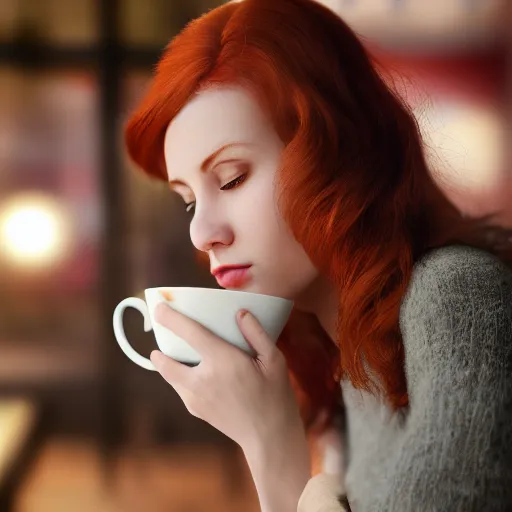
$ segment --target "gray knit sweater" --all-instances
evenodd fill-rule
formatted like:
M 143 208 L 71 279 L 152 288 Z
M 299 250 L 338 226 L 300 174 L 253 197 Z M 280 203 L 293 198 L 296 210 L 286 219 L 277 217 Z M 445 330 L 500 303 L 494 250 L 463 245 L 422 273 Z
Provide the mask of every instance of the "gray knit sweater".
M 416 264 L 410 285 L 402 303 L 400 319 L 406 358 L 406 374 L 410 403 L 408 408 L 392 414 L 388 406 L 369 394 L 354 389 L 348 381 L 341 383 L 347 418 L 347 461 L 345 486 L 351 509 L 356 512 L 489 512 L 512 511 L 512 272 L 493 256 L 483 251 L 463 246 L 451 246 L 433 251 Z M 305 493 L 320 494 L 313 481 Z M 314 499 L 319 507 L 307 507 L 307 511 L 322 510 L 320 500 Z M 332 506 L 323 510 L 344 510 Z M 303 495 L 303 502 L 314 501 Z

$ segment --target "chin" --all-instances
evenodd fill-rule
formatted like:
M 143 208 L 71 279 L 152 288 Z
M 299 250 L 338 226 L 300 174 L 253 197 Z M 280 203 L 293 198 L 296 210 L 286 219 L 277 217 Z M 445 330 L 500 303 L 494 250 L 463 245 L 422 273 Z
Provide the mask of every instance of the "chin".
M 296 299 L 296 295 L 289 288 L 272 286 L 259 283 L 254 279 L 236 288 L 233 287 L 225 288 L 234 291 L 241 291 L 251 293 L 260 294 L 278 297 L 294 301 Z
M 294 298 L 291 294 L 286 292 L 286 291 L 274 288 L 269 287 L 265 288 L 261 287 L 258 289 L 253 291 L 254 293 L 258 293 L 266 295 L 278 297 L 290 300 L 294 300 Z
M 240 284 L 242 285 L 232 286 L 228 286 L 224 287 L 220 286 L 220 290 L 221 289 L 232 291 L 240 291 L 247 292 L 258 293 L 258 292 L 254 290 L 255 286 L 248 284 Z
M 272 295 L 272 293 L 270 293 L 260 286 L 259 286 L 252 282 L 253 283 L 248 283 L 235 287 L 231 286 L 224 289 L 234 291 L 240 291 L 250 293 L 270 295 Z

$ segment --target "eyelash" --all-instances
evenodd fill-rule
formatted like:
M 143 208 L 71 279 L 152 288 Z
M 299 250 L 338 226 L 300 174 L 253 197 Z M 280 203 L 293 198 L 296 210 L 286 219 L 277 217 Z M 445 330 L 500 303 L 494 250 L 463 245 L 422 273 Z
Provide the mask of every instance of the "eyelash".
M 242 174 L 233 180 L 224 185 L 219 189 L 223 191 L 233 189 L 244 181 L 247 175 L 248 174 Z M 187 213 L 191 211 L 190 207 L 195 205 L 195 201 L 188 203 L 185 204 L 185 209 Z

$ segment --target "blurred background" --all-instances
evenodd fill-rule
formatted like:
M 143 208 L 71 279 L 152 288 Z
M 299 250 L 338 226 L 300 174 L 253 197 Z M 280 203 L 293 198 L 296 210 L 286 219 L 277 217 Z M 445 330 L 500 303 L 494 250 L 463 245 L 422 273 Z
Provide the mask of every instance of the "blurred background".
M 189 415 L 176 393 L 156 374 L 137 367 L 123 355 L 113 336 L 111 315 L 117 303 L 125 297 L 141 294 L 144 288 L 160 285 L 217 287 L 215 280 L 197 264 L 188 234 L 188 219 L 180 203 L 163 184 L 151 182 L 130 165 L 123 150 L 122 129 L 128 114 L 142 94 L 165 44 L 191 19 L 223 2 L 214 0 L 0 0 L 0 512 L 135 511 L 148 506 L 154 511 L 257 510 L 257 499 L 242 455 L 236 445 L 205 423 Z M 499 222 L 512 227 L 512 1 L 502 0 L 322 0 L 352 26 L 390 72 L 393 81 L 414 108 L 428 144 L 428 154 L 447 194 L 461 209 L 471 215 L 502 209 Z M 125 316 L 126 331 L 139 351 L 148 355 L 154 346 L 151 334 L 144 334 L 138 312 L 128 311 Z

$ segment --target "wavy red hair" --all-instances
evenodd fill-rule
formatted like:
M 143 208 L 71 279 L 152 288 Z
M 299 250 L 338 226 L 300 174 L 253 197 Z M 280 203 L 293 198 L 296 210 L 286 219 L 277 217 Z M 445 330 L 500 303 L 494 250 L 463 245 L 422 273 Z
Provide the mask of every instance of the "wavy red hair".
M 465 220 L 437 188 L 428 169 L 415 116 L 386 83 L 377 65 L 351 29 L 334 13 L 311 0 L 248 0 L 224 4 L 190 23 L 169 44 L 159 62 L 149 90 L 126 126 L 125 138 L 129 154 L 142 169 L 158 179 L 167 180 L 163 152 L 164 135 L 168 125 L 192 96 L 209 87 L 231 85 L 243 86 L 253 93 L 270 117 L 285 146 L 277 184 L 281 214 L 318 269 L 336 285 L 339 292 L 339 314 L 335 346 L 314 318 L 295 311 L 278 342 L 287 359 L 300 400 L 304 423 L 310 424 L 321 409 L 333 410 L 340 399 L 339 380 L 346 377 L 357 388 L 383 394 L 395 410 L 408 404 L 404 366 L 404 352 L 399 326 L 399 309 L 415 262 L 430 249 L 455 242 L 484 247 L 489 245 L 482 228 L 488 219 Z

